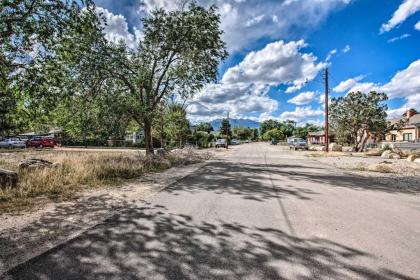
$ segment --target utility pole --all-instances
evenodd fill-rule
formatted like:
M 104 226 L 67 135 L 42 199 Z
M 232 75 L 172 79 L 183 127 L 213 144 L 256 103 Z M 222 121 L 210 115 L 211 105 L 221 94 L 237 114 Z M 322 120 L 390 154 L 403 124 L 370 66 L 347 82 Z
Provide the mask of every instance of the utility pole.
M 329 133 L 328 114 L 329 114 L 328 105 L 329 100 L 328 97 L 329 92 L 328 79 L 328 67 L 326 67 L 325 70 L 325 77 L 324 75 L 325 83 L 325 138 L 326 148 L 326 152 L 329 152 Z
M 230 127 L 229 116 L 229 110 L 227 113 L 227 123 L 228 121 L 227 132 L 226 147 L 227 150 L 228 148 L 228 147 L 230 139 L 229 135 L 230 131 Z

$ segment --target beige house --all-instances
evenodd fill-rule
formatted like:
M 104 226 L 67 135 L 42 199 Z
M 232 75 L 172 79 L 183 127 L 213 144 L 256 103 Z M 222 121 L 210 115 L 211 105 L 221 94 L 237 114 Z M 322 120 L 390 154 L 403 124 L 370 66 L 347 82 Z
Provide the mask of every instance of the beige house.
M 395 124 L 402 120 L 407 119 L 407 122 L 403 128 L 399 130 L 391 130 L 386 136 L 386 142 L 420 142 L 420 113 L 413 109 L 410 109 L 399 118 L 389 120 L 391 124 Z

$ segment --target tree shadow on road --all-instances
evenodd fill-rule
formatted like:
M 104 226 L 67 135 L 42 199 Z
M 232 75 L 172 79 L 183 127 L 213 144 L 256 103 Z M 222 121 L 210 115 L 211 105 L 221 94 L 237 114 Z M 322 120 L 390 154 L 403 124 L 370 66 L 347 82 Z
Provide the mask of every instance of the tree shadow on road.
M 181 279 L 352 279 L 356 278 L 367 279 L 413 279 L 385 268 L 369 268 L 360 264 L 375 257 L 364 252 L 321 238 L 299 238 L 273 228 L 250 227 L 237 223 L 231 223 L 220 220 L 213 223 L 193 220 L 190 216 L 169 213 L 164 206 L 148 205 L 141 208 L 128 210 L 107 220 L 76 238 L 10 271 L 8 275 L 3 275 L 7 279 Z

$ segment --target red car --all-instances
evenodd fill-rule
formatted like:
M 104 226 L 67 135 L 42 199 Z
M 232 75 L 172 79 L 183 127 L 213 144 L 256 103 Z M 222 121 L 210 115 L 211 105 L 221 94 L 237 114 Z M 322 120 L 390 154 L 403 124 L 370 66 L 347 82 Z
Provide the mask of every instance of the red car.
M 34 137 L 26 142 L 26 146 L 28 147 L 43 148 L 45 147 L 54 148 L 56 145 L 57 144 L 55 140 L 50 138 Z

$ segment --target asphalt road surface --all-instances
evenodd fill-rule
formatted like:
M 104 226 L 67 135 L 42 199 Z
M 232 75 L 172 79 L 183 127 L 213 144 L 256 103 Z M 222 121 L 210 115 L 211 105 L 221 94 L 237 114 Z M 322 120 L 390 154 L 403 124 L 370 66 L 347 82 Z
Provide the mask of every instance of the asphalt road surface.
M 392 186 L 377 185 L 366 179 L 347 174 L 304 157 L 298 152 L 281 151 L 279 147 L 258 143 L 234 147 L 225 158 L 212 161 L 198 172 L 150 198 L 136 208 L 127 210 L 90 229 L 80 236 L 14 269 L 2 277 L 9 279 L 285 279 L 420 279 L 420 195 L 403 193 Z

